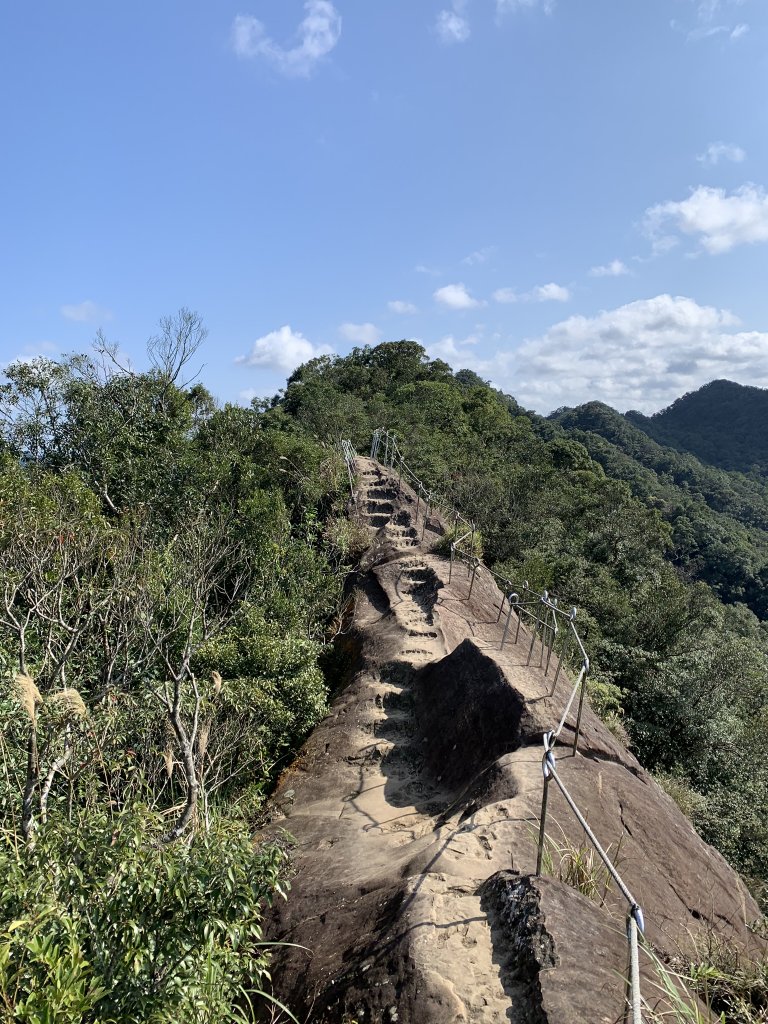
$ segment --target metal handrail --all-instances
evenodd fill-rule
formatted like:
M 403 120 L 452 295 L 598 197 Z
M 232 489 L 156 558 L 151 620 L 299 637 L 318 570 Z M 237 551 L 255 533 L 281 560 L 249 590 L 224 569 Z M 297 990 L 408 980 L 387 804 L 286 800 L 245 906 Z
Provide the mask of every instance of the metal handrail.
M 533 628 L 527 663 L 531 662 L 537 634 L 541 633 L 540 665 L 548 675 L 555 643 L 560 631 L 558 620 L 567 622 L 567 628 L 557 660 L 553 688 L 558 681 L 567 644 L 567 637 L 572 638 L 581 657 L 580 685 L 581 689 L 573 747 L 575 753 L 578 748 L 582 711 L 590 660 L 574 622 L 577 613 L 575 607 L 566 611 L 546 589 L 540 593 L 530 588 L 528 581 L 516 585 L 492 570 L 475 555 L 476 524 L 462 515 L 449 500 L 428 489 L 407 463 L 397 441 L 395 433 L 380 426 L 374 431 L 371 447 L 371 458 L 398 472 L 398 485 L 404 477 L 413 483 L 417 500 L 415 515 L 417 520 L 423 504 L 422 540 L 424 536 L 430 512 L 437 506 L 445 508 L 457 531 L 458 523 L 464 524 L 466 530 L 451 544 L 450 555 L 449 583 L 452 579 L 454 559 L 467 563 L 467 576 L 471 577 L 468 598 L 472 593 L 478 571 L 485 570 L 503 586 L 502 594 L 516 593 L 517 601 L 510 608 L 501 645 L 503 650 L 509 630 L 509 619 L 514 609 L 519 619 L 514 642 L 519 639 L 521 621 L 524 616 Z M 527 597 L 538 607 L 543 606 L 551 620 L 533 613 L 527 606 Z M 503 610 L 504 596 L 499 612 L 499 621 Z
M 633 1024 L 642 1024 L 639 972 L 638 937 L 644 933 L 644 920 L 641 908 L 623 881 L 610 858 L 598 841 L 558 774 L 554 752 L 555 745 L 564 728 L 577 694 L 579 698 L 572 753 L 577 754 L 587 677 L 590 669 L 590 660 L 575 624 L 577 609 L 572 607 L 566 611 L 546 589 L 540 593 L 530 588 L 527 580 L 514 590 L 512 582 L 489 568 L 475 555 L 474 542 L 476 527 L 474 522 L 463 517 L 451 503 L 428 490 L 406 463 L 393 432 L 378 427 L 372 439 L 371 458 L 377 460 L 384 443 L 384 464 L 394 469 L 397 462 L 399 486 L 404 474 L 415 483 L 417 496 L 416 519 L 424 496 L 422 539 L 431 507 L 444 506 L 453 518 L 456 533 L 460 521 L 467 527 L 466 532 L 450 544 L 449 585 L 452 578 L 454 561 L 467 564 L 467 574 L 471 577 L 467 601 L 471 596 L 477 574 L 481 568 L 502 585 L 502 597 L 497 620 L 500 621 L 506 599 L 509 608 L 499 649 L 504 647 L 509 631 L 513 610 L 517 617 L 516 644 L 524 617 L 531 623 L 531 638 L 526 665 L 530 664 L 537 636 L 541 632 L 540 668 L 546 649 L 545 677 L 548 673 L 557 634 L 563 635 L 551 696 L 555 690 L 569 640 L 574 640 L 581 657 L 581 667 L 556 729 L 545 733 L 542 769 L 544 781 L 537 856 L 536 875 L 541 875 L 549 785 L 553 779 L 598 855 L 629 905 L 627 924 L 630 964 L 627 994 Z M 469 540 L 469 552 L 459 548 Z
M 341 445 L 347 470 L 351 495 L 353 503 L 357 505 L 357 495 L 354 486 L 354 480 L 355 462 L 357 457 L 357 453 L 349 440 L 342 440 Z
M 544 753 L 542 762 L 543 786 L 536 870 L 536 875 L 540 876 L 542 867 L 549 784 L 554 781 L 609 874 L 628 903 L 627 923 L 627 935 L 630 969 L 627 981 L 627 1001 L 632 1013 L 632 1024 L 643 1024 L 641 1008 L 642 1003 L 639 968 L 639 936 L 644 934 L 645 926 L 642 908 L 624 882 L 606 851 L 600 843 L 558 773 L 554 753 L 554 733 L 545 733 L 544 738 Z M 565 713 L 558 728 L 562 729 Z

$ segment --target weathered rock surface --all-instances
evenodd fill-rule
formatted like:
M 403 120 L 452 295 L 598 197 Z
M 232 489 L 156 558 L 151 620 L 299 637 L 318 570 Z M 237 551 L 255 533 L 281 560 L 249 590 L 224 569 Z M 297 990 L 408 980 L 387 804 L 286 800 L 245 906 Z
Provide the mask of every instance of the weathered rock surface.
M 627 959 L 624 899 L 609 886 L 597 903 L 552 877 L 533 877 L 542 789 L 542 733 L 558 723 L 574 683 L 552 658 L 548 670 L 542 646 L 512 617 L 508 641 L 500 648 L 507 607 L 493 579 L 481 569 L 471 590 L 466 568 L 430 552 L 444 528 L 436 516 L 425 524 L 413 493 L 376 464 L 361 458 L 362 504 L 372 531 L 371 567 L 361 582 L 350 639 L 359 654 L 357 669 L 276 789 L 271 828 L 284 827 L 296 838 L 296 874 L 289 900 L 275 908 L 269 937 L 307 947 L 281 951 L 275 967 L 275 992 L 301 1019 L 338 1024 L 346 1019 L 379 1024 L 445 1024 L 460 1021 L 571 1024 L 622 1020 Z M 567 725 L 557 749 L 559 774 L 603 843 L 617 859 L 620 872 L 645 911 L 647 938 L 658 951 L 673 955 L 709 930 L 746 946 L 755 942 L 749 927 L 760 911 L 724 859 L 698 837 L 685 816 L 586 706 L 578 754 L 571 755 L 572 725 Z M 583 844 L 584 834 L 555 786 L 551 785 L 547 829 L 554 844 Z M 653 979 L 648 975 L 643 991 L 653 1003 Z

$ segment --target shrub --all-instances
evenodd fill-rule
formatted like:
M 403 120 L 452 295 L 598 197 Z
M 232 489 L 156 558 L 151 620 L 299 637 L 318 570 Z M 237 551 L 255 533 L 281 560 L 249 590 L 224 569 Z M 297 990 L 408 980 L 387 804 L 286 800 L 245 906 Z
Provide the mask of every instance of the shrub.
M 165 825 L 160 816 L 130 811 L 115 818 L 93 811 L 75 822 L 52 818 L 31 848 L 17 849 L 12 834 L 5 833 L 0 851 L 0 871 L 6 880 L 0 900 L 0 918 L 9 922 L 0 935 L 0 1004 L 5 1018 L 44 1024 L 131 1022 L 227 1021 L 237 1019 L 237 1000 L 258 998 L 268 977 L 269 948 L 262 943 L 261 920 L 263 907 L 286 890 L 286 848 L 281 843 L 255 848 L 245 828 L 219 822 L 187 844 L 160 845 L 157 840 Z
M 706 797 L 696 791 L 684 777 L 672 773 L 660 771 L 654 774 L 654 778 L 665 792 L 673 799 L 680 809 L 693 824 L 699 821 L 706 807 Z

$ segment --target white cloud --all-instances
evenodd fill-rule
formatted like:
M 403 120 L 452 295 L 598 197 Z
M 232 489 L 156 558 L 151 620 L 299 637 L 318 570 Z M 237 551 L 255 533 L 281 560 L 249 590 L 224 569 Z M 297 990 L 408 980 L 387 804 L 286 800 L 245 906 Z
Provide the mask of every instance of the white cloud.
M 439 38 L 444 44 L 448 44 L 465 42 L 471 34 L 470 26 L 468 20 L 455 10 L 441 10 L 438 15 L 435 28 Z
M 697 161 L 709 165 L 717 165 L 721 160 L 725 160 L 738 163 L 743 162 L 746 157 L 745 151 L 737 145 L 720 141 L 710 144 L 704 152 L 696 157 Z
M 743 6 L 746 0 L 692 0 L 697 9 L 697 16 L 699 20 L 704 23 L 712 21 L 720 12 L 729 7 L 736 7 Z
M 480 301 L 472 297 L 463 283 L 450 284 L 436 290 L 433 296 L 435 301 L 453 310 L 463 310 L 476 308 L 482 305 Z
M 704 21 L 711 20 L 722 10 L 734 7 L 743 7 L 749 0 L 692 0 L 697 5 L 699 18 Z
M 715 16 L 721 5 L 719 0 L 696 0 L 697 4 L 697 13 L 699 18 L 704 21 L 711 20 Z
M 664 251 L 676 244 L 679 234 L 698 237 L 705 250 L 713 254 L 725 252 L 740 244 L 768 241 L 768 195 L 761 187 L 748 183 L 729 195 L 724 189 L 705 186 L 698 186 L 687 199 L 662 203 L 647 209 L 644 220 L 645 233 L 652 239 L 655 251 Z
M 354 344 L 371 345 L 376 345 L 379 341 L 381 337 L 381 331 L 373 324 L 369 322 L 363 324 L 345 323 L 339 327 L 339 334 L 346 340 Z
M 496 0 L 496 9 L 499 17 L 509 13 L 513 13 L 519 10 L 535 8 L 540 6 L 546 14 L 550 14 L 553 10 L 555 5 L 554 0 Z
M 388 308 L 393 312 L 401 315 L 418 314 L 418 308 L 413 304 L 409 302 L 401 300 L 393 300 L 388 303 Z
M 60 310 L 62 316 L 72 321 L 79 322 L 97 324 L 111 320 L 113 315 L 111 311 L 98 305 L 90 300 L 86 300 L 76 305 L 63 305 Z
M 768 385 L 768 333 L 734 330 L 740 323 L 730 311 L 700 305 L 690 298 L 664 295 L 634 302 L 590 317 L 573 316 L 555 325 L 540 337 L 525 341 L 517 350 L 499 353 L 480 368 L 527 406 L 545 412 L 562 405 L 572 405 L 599 399 L 624 412 L 629 407 L 652 413 L 686 392 L 721 377 L 761 386 Z
M 532 293 L 533 300 L 538 302 L 551 301 L 565 302 L 571 299 L 570 289 L 552 282 L 545 285 L 536 287 Z
M 232 44 L 236 54 L 243 58 L 264 58 L 285 76 L 308 77 L 318 62 L 335 48 L 341 36 L 342 18 L 330 0 L 305 0 L 305 17 L 299 26 L 297 44 L 291 48 L 284 48 L 267 35 L 264 25 L 255 17 L 248 15 L 237 15 L 234 21 L 232 32 Z
M 15 363 L 30 363 L 42 358 L 55 358 L 60 352 L 60 346 L 50 341 L 39 341 L 41 342 L 26 344 L 16 356 L 0 364 L 0 368 L 4 368 Z
M 322 355 L 332 354 L 333 350 L 327 346 L 315 346 L 299 332 L 294 332 L 288 324 L 279 329 L 271 332 L 255 341 L 249 354 L 236 358 L 236 364 L 262 367 L 289 373 L 303 363 Z
M 493 294 L 494 301 L 504 304 L 509 304 L 519 302 L 538 302 L 555 301 L 564 302 L 570 300 L 571 294 L 569 289 L 553 282 L 539 286 L 526 293 L 520 293 L 512 288 L 503 288 L 496 290 Z
M 696 7 L 697 26 L 687 32 L 687 40 L 692 41 L 714 37 L 720 35 L 727 35 L 731 41 L 736 41 L 749 31 L 749 25 L 741 22 L 735 25 L 727 22 L 727 12 L 729 8 L 742 6 L 745 0 L 692 0 Z M 685 29 L 674 19 L 671 24 L 673 29 Z M 720 19 L 719 23 L 714 23 L 716 18 Z M 725 24 L 722 19 L 726 19 Z
M 589 274 L 594 277 L 613 277 L 625 275 L 629 273 L 628 267 L 619 259 L 615 259 L 605 265 L 595 266 L 590 269 Z
M 427 351 L 430 358 L 434 359 L 438 358 L 447 361 L 454 369 L 461 368 L 467 368 L 471 369 L 480 362 L 472 351 L 472 347 L 478 344 L 479 338 L 475 335 L 471 335 L 464 339 L 460 340 L 449 334 L 439 341 L 427 346 Z
M 487 246 L 471 253 L 460 261 L 463 265 L 472 266 L 483 264 L 487 262 L 496 251 L 496 246 Z
M 497 302 L 505 304 L 509 304 L 524 300 L 523 294 L 519 293 L 513 288 L 505 287 L 506 288 L 497 289 L 493 294 L 493 299 Z
M 709 38 L 729 32 L 729 27 L 725 25 L 719 25 L 715 26 L 701 26 L 690 31 L 687 35 L 687 39 L 690 41 Z

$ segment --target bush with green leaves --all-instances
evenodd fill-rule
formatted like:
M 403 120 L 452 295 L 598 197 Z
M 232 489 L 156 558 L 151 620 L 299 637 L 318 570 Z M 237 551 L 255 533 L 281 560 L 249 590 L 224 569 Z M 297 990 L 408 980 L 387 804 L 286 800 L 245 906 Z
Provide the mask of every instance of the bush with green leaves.
M 265 906 L 286 892 L 287 845 L 273 844 L 257 849 L 244 828 L 221 821 L 187 843 L 164 844 L 159 841 L 165 825 L 160 817 L 136 808 L 116 816 L 97 812 L 82 813 L 73 822 L 58 816 L 39 831 L 32 847 L 19 846 L 13 834 L 4 833 L 0 847 L 0 872 L 4 878 L 0 913 L 0 1002 L 6 1018 L 43 1024 L 131 1022 L 211 1021 L 241 1019 L 249 1000 L 260 997 L 268 980 L 268 945 L 263 944 L 261 922 Z
M 185 364 L 205 332 L 198 315 L 182 309 L 149 344 L 150 369 L 139 373 L 120 366 L 117 349 L 100 336 L 95 355 L 9 366 L 0 390 L 0 866 L 6 882 L 0 901 L 0 1016 L 27 1021 L 197 1021 L 253 1017 L 248 1003 L 267 980 L 268 948 L 259 944 L 262 907 L 285 890 L 286 852 L 280 845 L 254 850 L 247 835 L 275 773 L 326 710 L 325 641 L 335 630 L 354 551 L 342 529 L 349 487 L 341 454 L 276 408 L 218 408 L 203 386 L 185 384 Z

